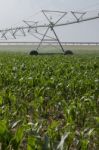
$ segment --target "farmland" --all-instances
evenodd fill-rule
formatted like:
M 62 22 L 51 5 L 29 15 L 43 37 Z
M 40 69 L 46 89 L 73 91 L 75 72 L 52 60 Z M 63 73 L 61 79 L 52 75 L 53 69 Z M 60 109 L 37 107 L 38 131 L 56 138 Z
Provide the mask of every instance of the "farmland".
M 29 56 L 25 54 L 0 52 L 0 57 L 0 146 L 2 150 L 67 150 L 99 150 L 99 54 L 95 55 L 83 55 L 65 56 L 61 55 L 45 56 Z
M 99 45 L 63 45 L 64 49 L 66 50 L 70 49 L 68 50 L 72 50 L 75 54 L 99 54 Z M 23 45 L 25 44 L 6 44 L 4 45 L 0 45 L 0 51 L 4 51 L 15 52 L 29 53 L 33 48 L 34 51 L 37 47 L 37 45 L 31 44 Z M 62 52 L 59 47 L 58 45 L 57 47 L 57 45 L 53 47 L 54 46 L 49 45 L 43 46 L 45 45 L 41 46 L 39 52 L 42 53 L 60 53 Z

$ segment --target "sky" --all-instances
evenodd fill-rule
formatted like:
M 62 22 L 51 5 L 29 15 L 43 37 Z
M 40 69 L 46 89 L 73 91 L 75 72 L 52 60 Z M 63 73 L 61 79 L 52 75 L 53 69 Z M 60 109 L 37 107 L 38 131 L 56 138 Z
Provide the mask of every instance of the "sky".
M 99 10 L 99 0 L 0 0 L 0 30 L 8 28 L 12 26 L 20 26 L 22 21 L 23 20 L 27 20 L 28 17 L 31 17 L 31 19 L 33 15 L 40 10 L 45 9 L 53 10 L 72 11 L 72 10 L 75 11 L 81 10 L 82 11 L 88 10 L 89 11 L 94 11 Z M 57 32 L 62 41 L 75 41 L 80 42 L 78 41 L 87 42 L 99 42 L 99 27 L 98 29 L 99 23 L 99 19 L 96 20 L 84 23 L 73 25 L 62 27 Z M 28 36 L 26 40 L 31 41 L 32 41 Z M 20 40 L 22 41 L 23 39 L 21 38 Z

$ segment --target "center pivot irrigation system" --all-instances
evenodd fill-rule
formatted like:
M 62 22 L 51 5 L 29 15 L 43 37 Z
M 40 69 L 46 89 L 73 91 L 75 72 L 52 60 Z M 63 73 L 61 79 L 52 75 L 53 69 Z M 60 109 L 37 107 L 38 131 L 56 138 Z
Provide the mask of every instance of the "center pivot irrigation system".
M 97 19 L 99 18 L 99 12 L 98 12 L 93 15 L 89 15 L 89 12 L 85 11 L 87 12 L 72 11 L 68 12 L 62 11 L 57 11 L 43 10 L 39 12 L 44 16 L 38 19 L 40 20 L 41 18 L 43 19 L 43 23 L 42 21 L 35 20 L 31 21 L 23 21 L 25 25 L 17 27 L 13 27 L 6 29 L 0 30 L 1 38 L 8 39 L 11 37 L 15 39 L 16 39 L 18 35 L 16 34 L 20 33 L 22 36 L 26 36 L 28 34 L 26 33 L 32 34 L 35 38 L 39 40 L 39 43 L 34 51 L 32 51 L 34 55 L 39 53 L 38 52 L 40 47 L 43 43 L 47 43 L 51 44 L 54 42 L 55 42 L 60 46 L 61 50 L 61 51 L 64 55 L 66 51 L 64 49 L 62 43 L 59 38 L 57 33 L 55 29 L 59 27 L 62 27 L 68 25 L 84 22 Z M 39 31 L 42 30 L 43 30 L 43 33 Z M 49 33 L 49 30 L 51 34 L 47 34 Z M 67 19 L 68 17 L 68 21 Z M 53 33 L 53 37 L 52 35 Z

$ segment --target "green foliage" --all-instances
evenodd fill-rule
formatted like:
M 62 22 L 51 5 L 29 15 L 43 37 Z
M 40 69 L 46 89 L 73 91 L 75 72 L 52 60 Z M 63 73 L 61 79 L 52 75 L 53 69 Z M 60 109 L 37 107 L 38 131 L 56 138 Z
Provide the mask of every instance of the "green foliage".
M 99 57 L 97 56 L 59 56 L 36 56 L 31 57 L 26 55 L 12 54 L 0 54 L 0 119 L 0 149 L 3 150 L 68 150 L 98 150 L 99 148 L 99 87 Z

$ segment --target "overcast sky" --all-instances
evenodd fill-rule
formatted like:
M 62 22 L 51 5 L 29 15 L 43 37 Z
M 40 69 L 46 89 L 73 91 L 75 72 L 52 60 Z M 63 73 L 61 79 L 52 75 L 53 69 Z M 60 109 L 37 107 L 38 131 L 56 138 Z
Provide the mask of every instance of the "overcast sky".
M 0 29 L 6 28 L 12 26 L 16 24 L 20 25 L 21 20 L 27 19 L 27 18 L 31 16 L 35 13 L 42 9 L 57 10 L 63 10 L 67 11 L 76 10 L 99 10 L 99 0 L 0 0 Z M 73 25 L 66 27 L 63 28 L 65 29 L 60 28 L 58 33 L 59 33 L 60 38 L 65 41 L 95 41 L 99 42 L 99 19 L 92 21 L 85 23 L 84 23 L 77 25 Z

